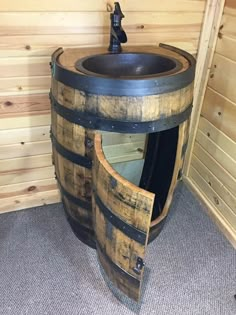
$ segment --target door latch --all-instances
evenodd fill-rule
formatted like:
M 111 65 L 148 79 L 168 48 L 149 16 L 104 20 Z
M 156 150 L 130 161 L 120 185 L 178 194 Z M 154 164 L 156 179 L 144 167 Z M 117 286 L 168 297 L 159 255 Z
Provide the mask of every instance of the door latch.
M 145 264 L 142 258 L 140 257 L 138 257 L 136 263 L 136 265 L 133 269 L 134 272 L 139 275 L 140 273 L 141 275 L 141 271 L 145 265 Z

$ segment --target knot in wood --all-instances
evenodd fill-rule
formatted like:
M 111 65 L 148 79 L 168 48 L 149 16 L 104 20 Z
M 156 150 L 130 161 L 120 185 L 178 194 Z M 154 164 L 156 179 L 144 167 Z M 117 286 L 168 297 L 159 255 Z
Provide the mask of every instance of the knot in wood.
M 14 104 L 10 101 L 7 101 L 3 104 L 6 106 L 10 106 Z
M 34 191 L 36 188 L 36 186 L 29 186 L 28 189 L 28 191 Z

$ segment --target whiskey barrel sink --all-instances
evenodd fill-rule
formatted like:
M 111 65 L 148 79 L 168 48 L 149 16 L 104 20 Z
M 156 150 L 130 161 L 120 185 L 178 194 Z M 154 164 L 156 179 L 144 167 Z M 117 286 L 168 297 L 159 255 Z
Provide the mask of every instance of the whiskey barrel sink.
M 99 260 L 108 277 L 121 291 L 134 300 L 139 300 L 143 270 L 145 249 L 148 243 L 157 237 L 166 219 L 177 181 L 180 177 L 188 138 L 189 118 L 191 114 L 195 60 L 191 55 L 179 49 L 161 44 L 160 46 L 128 47 L 120 54 L 107 53 L 107 48 L 58 49 L 53 55 L 51 64 L 52 82 L 50 95 L 52 110 L 51 136 L 53 147 L 53 159 L 57 179 L 68 220 L 77 237 L 86 244 L 97 249 Z M 103 153 L 101 130 L 118 133 L 138 133 L 147 135 L 145 159 L 139 186 L 134 185 L 115 171 Z

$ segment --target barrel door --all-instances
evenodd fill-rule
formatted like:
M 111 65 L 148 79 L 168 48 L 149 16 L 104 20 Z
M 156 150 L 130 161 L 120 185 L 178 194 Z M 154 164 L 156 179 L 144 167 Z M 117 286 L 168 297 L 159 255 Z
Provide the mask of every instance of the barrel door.
M 101 138 L 101 134 L 96 134 L 94 144 L 93 188 L 93 214 L 98 258 L 103 269 L 110 281 L 126 295 L 134 300 L 138 301 L 140 296 L 140 291 L 144 268 L 144 257 L 148 239 L 149 230 L 155 195 L 136 186 L 125 179 L 116 172 L 106 160 L 102 150 Z

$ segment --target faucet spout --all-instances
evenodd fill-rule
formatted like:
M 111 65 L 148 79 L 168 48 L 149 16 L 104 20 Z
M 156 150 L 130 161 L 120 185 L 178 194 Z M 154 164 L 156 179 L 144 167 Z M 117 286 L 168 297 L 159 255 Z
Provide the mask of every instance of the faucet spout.
M 113 53 L 119 53 L 122 51 L 121 44 L 121 43 L 125 43 L 127 42 L 127 38 L 126 34 L 121 25 L 121 21 L 123 17 L 124 19 L 124 15 L 121 10 L 120 5 L 118 2 L 115 2 L 115 8 L 113 13 L 111 13 L 110 17 L 111 21 L 110 40 L 110 44 L 108 50 Z

